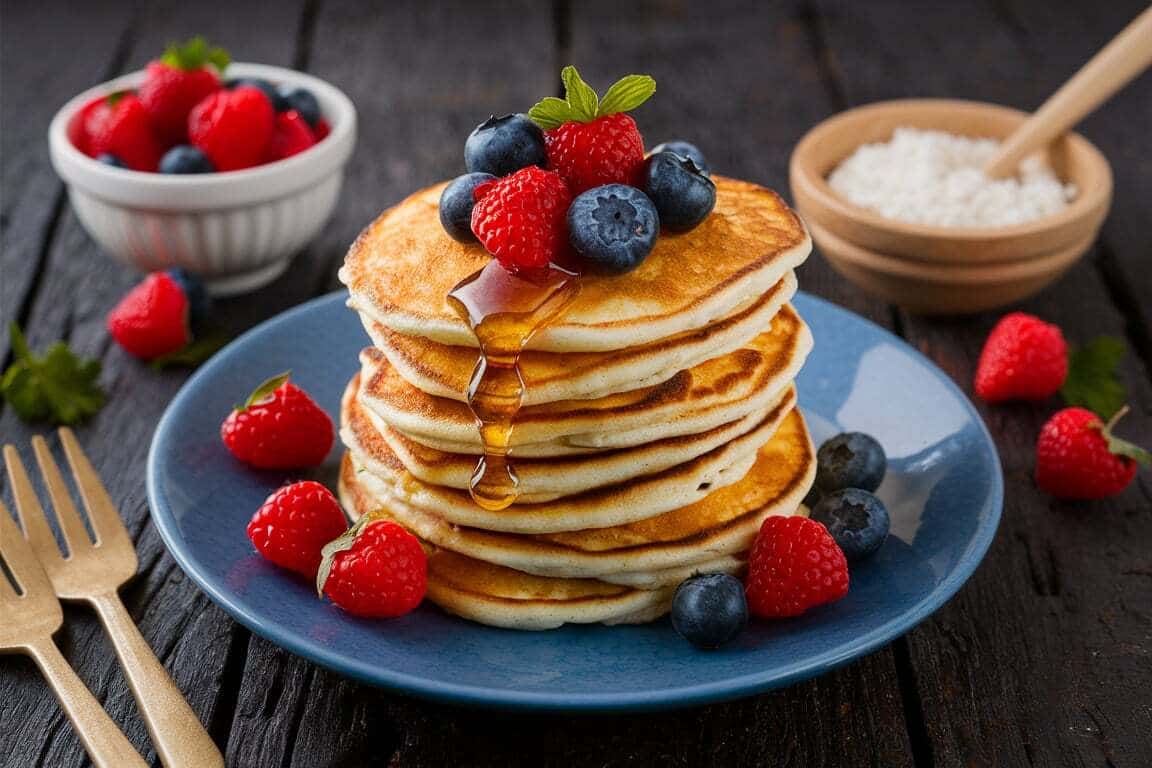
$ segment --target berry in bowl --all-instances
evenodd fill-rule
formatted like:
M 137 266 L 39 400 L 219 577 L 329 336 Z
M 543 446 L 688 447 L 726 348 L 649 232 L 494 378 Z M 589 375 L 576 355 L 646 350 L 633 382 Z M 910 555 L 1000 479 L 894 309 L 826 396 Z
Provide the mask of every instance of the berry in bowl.
M 275 279 L 332 216 L 356 135 L 356 111 L 342 91 L 317 78 L 282 67 L 229 62 L 226 53 L 197 38 L 168 50 L 144 70 L 113 79 L 76 96 L 57 112 L 48 131 L 52 164 L 66 185 L 76 215 L 93 239 L 113 257 L 146 273 L 176 267 L 200 276 L 213 294 L 228 295 L 253 290 Z

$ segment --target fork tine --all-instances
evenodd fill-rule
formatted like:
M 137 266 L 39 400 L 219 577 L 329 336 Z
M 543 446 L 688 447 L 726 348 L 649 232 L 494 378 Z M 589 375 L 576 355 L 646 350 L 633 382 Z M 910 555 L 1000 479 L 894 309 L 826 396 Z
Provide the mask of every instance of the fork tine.
M 102 481 L 71 430 L 65 426 L 57 431 L 73 475 L 78 487 L 93 529 L 101 542 L 108 544 L 114 539 L 124 539 L 124 543 L 130 543 L 127 530 L 117 508 L 111 499 Z
M 4 458 L 15 501 L 17 512 L 24 535 L 43 564 L 62 558 L 62 554 L 22 461 L 13 445 L 5 445 L 3 451 Z
M 58 523 L 70 553 L 92 545 L 92 541 L 74 504 L 68 489 L 44 439 L 38 435 L 32 438 L 33 449 L 46 487 L 50 497 Z
M 3 558 L 8 569 L 26 597 L 35 598 L 52 593 L 52 588 L 47 576 L 29 545 L 24 539 L 20 529 L 12 518 L 6 506 L 0 501 L 0 554 Z M 0 581 L 7 581 L 1 577 Z

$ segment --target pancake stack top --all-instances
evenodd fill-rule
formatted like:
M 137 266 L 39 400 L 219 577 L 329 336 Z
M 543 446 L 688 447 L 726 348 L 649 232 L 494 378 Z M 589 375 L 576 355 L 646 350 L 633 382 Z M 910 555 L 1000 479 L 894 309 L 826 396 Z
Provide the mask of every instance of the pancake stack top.
M 476 335 L 447 298 L 453 287 L 490 263 L 484 248 L 452 241 L 440 226 L 437 208 L 443 184 L 420 191 L 379 217 L 355 242 L 340 273 L 373 344 L 361 354 L 362 369 L 349 384 L 342 407 L 342 437 L 348 449 L 341 475 L 341 497 L 352 514 L 378 513 L 395 520 L 421 538 L 429 552 L 428 597 L 448 611 L 488 624 L 524 629 L 549 629 L 567 622 L 645 622 L 667 612 L 675 585 L 695 572 L 739 572 L 762 520 L 770 514 L 798 514 L 815 472 L 815 457 L 791 384 L 813 343 L 807 328 L 788 302 L 797 288 L 793 271 L 807 256 L 811 243 L 800 221 L 774 192 L 749 183 L 718 177 L 714 213 L 689 233 L 663 236 L 636 271 L 617 277 L 584 276 L 565 308 L 529 338 L 519 361 L 524 396 L 509 439 L 510 462 L 520 482 L 516 502 L 502 509 L 476 503 L 468 491 L 484 442 L 468 403 L 469 383 L 480 353 Z

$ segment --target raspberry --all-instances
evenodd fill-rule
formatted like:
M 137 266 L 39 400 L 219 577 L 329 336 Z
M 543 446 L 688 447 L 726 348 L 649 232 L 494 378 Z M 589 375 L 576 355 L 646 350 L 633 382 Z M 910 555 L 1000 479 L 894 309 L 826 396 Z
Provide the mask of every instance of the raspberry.
M 1112 429 L 1127 410 L 1123 409 L 1106 425 L 1097 415 L 1084 408 L 1072 407 L 1057 412 L 1042 427 L 1037 443 L 1036 482 L 1041 489 L 1055 497 L 1069 499 L 1100 499 L 1120 493 L 1136 476 L 1138 463 L 1147 463 L 1151 458 L 1147 452 L 1113 436 Z
M 1033 316 L 1020 312 L 1014 312 L 1003 317 L 992 330 L 987 339 L 979 360 L 975 380 L 975 389 L 978 396 L 991 403 L 1017 399 L 1028 400 L 1040 400 L 1055 394 L 1063 384 L 1068 372 L 1067 345 L 1060 329 Z
M 746 587 L 749 609 L 753 615 L 768 618 L 799 616 L 811 607 L 839 600 L 847 594 L 849 581 L 846 558 L 824 526 L 812 520 L 797 516 L 770 516 L 764 521 L 751 550 Z
M 216 73 L 206 68 L 199 68 L 188 70 L 159 61 L 153 61 L 147 65 L 144 80 L 139 89 L 139 97 L 150 117 L 157 136 L 168 145 L 183 143 L 187 138 L 188 115 L 199 102 L 220 88 L 220 82 Z
M 168 273 L 158 272 L 150 275 L 128 293 L 108 315 L 106 323 L 109 333 L 129 353 L 142 359 L 149 360 L 174 352 L 184 347 L 191 339 L 190 324 L 190 303 L 180 284 Z
M 299 153 L 313 146 L 316 142 L 312 130 L 297 110 L 289 110 L 277 114 L 274 130 L 268 148 L 265 160 L 269 162 L 286 158 Z
M 317 122 L 314 131 L 314 138 L 316 143 L 318 143 L 326 138 L 331 132 L 331 125 L 326 119 L 320 118 Z
M 303 481 L 282 487 L 269 496 L 252 518 L 247 527 L 247 535 L 262 556 L 277 565 L 297 572 L 314 579 L 322 560 L 322 548 L 347 531 L 347 521 L 337 500 L 327 488 L 315 481 Z
M 255 390 L 244 405 L 232 411 L 221 426 L 221 437 L 229 451 L 238 459 L 254 467 L 266 469 L 293 469 L 319 465 L 324 461 L 334 442 L 334 431 L 331 419 L 304 391 L 289 382 L 287 373 L 264 382 Z
M 89 149 L 92 156 L 111 154 L 118 158 L 133 170 L 155 172 L 162 152 L 161 145 L 155 136 L 149 117 L 139 98 L 132 94 L 115 94 L 108 98 L 108 111 L 94 109 L 86 123 L 89 131 Z
M 271 102 L 263 92 L 252 86 L 241 86 L 231 90 L 220 90 L 205 98 L 192 109 L 188 119 L 188 131 L 191 143 L 205 153 L 218 171 L 237 170 L 257 165 L 263 160 L 274 131 L 275 115 Z
M 545 132 L 545 138 L 549 168 L 559 173 L 568 183 L 574 195 L 595 187 L 615 183 L 639 187 L 639 174 L 644 161 L 644 143 L 634 119 L 623 112 L 597 117 L 593 122 L 569 122 Z
M 354 615 L 371 618 L 397 617 L 414 609 L 423 600 L 427 584 L 427 558 L 419 542 L 412 534 L 393 522 L 378 520 L 354 529 L 331 557 L 330 570 L 318 578 L 319 584 L 334 604 Z
M 471 227 L 479 240 L 504 268 L 512 272 L 538 270 L 563 257 L 567 249 L 568 238 L 566 216 L 572 197 L 563 179 L 555 173 L 530 165 L 509 176 L 477 186 L 474 191 L 476 202 L 472 212 Z

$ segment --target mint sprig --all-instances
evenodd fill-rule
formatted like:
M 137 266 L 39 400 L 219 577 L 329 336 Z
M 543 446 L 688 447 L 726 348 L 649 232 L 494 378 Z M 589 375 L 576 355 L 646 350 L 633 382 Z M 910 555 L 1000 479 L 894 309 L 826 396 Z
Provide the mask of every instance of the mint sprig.
M 16 358 L 0 379 L 0 395 L 22 420 L 67 425 L 73 425 L 97 413 L 105 403 L 105 395 L 97 382 L 101 369 L 100 361 L 80 358 L 74 354 L 64 342 L 54 342 L 40 357 L 33 353 L 19 327 L 13 322 L 10 327 L 11 343 Z
M 546 97 L 532 107 L 528 113 L 529 118 L 546 131 L 569 122 L 591 122 L 599 117 L 629 111 L 638 107 L 650 98 L 656 90 L 655 79 L 646 75 L 627 75 L 612 85 L 601 100 L 595 91 L 582 79 L 574 66 L 568 65 L 562 70 L 561 78 L 565 88 L 565 98 Z
M 229 55 L 224 48 L 210 45 L 204 37 L 196 36 L 182 44 L 171 42 L 166 48 L 161 60 L 164 64 L 187 71 L 196 70 L 211 64 L 222 75 L 231 60 Z
M 1125 343 L 1116 337 L 1101 336 L 1082 346 L 1072 350 L 1069 355 L 1068 374 L 1060 392 L 1068 405 L 1084 407 L 1103 417 L 1116 413 L 1124 406 L 1126 398 L 1125 389 L 1119 378 L 1118 369 L 1125 354 Z
M 269 378 L 260 384 L 250 395 L 244 404 L 235 406 L 235 410 L 242 412 L 254 406 L 271 397 L 274 392 L 283 384 L 289 380 L 290 376 L 290 370 Z

